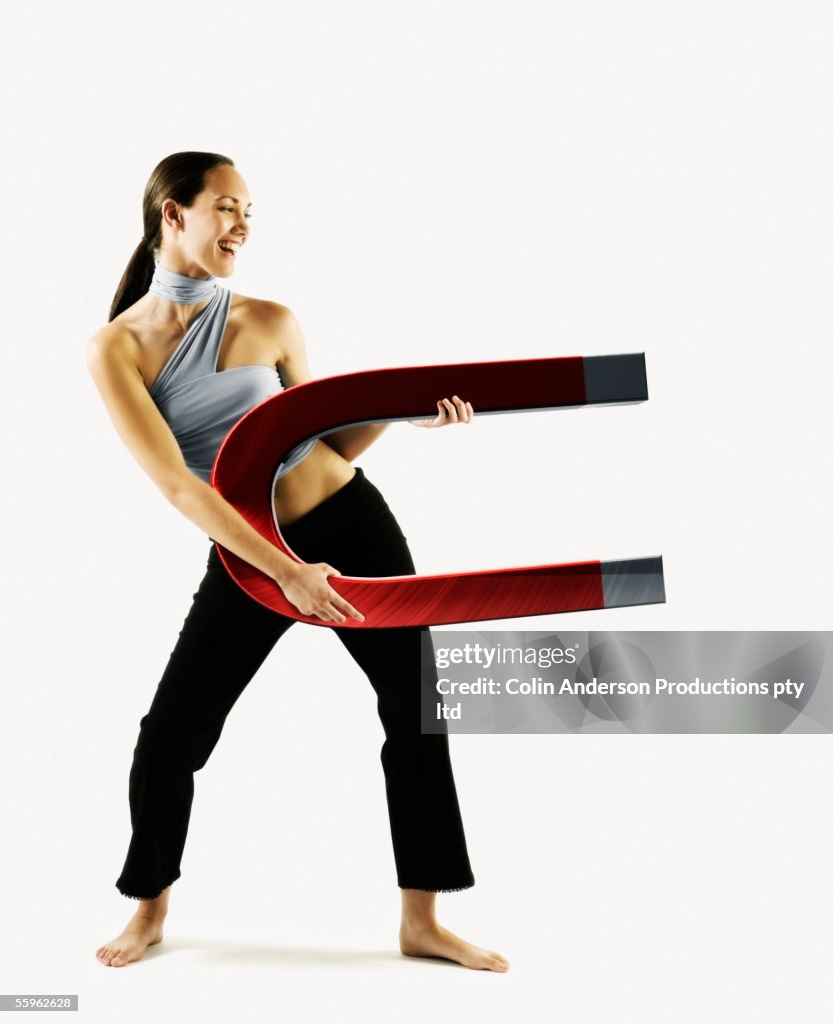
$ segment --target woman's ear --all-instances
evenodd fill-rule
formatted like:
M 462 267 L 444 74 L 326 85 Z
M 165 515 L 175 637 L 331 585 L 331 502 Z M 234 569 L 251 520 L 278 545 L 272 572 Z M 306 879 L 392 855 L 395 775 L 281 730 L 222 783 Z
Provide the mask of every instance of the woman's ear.
M 172 225 L 181 225 L 181 214 L 177 203 L 171 199 L 166 199 L 162 205 L 161 210 L 162 220 Z

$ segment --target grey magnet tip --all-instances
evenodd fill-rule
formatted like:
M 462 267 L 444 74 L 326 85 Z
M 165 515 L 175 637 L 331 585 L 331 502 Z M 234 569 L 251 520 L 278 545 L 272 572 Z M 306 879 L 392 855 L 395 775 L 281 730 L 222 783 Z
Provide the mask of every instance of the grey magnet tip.
M 588 404 L 644 401 L 648 399 L 647 379 L 644 353 L 595 356 L 586 356 L 583 360 L 586 400 Z
M 662 556 L 637 559 L 625 559 L 602 562 L 602 583 L 605 608 L 665 603 L 665 593 Z

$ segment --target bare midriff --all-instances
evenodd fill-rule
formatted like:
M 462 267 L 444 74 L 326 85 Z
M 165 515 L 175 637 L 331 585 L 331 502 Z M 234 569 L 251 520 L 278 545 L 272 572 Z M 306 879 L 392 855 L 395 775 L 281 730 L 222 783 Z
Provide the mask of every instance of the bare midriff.
M 280 526 L 288 526 L 329 497 L 351 480 L 356 471 L 355 467 L 326 443 L 324 439 L 319 439 L 312 450 L 302 461 L 280 477 L 276 482 L 273 492 L 273 505 L 276 519 Z

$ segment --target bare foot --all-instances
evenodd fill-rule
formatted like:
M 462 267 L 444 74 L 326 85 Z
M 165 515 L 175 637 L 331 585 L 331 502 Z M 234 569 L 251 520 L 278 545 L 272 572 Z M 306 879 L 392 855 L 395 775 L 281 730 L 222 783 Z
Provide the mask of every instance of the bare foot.
M 118 937 L 103 945 L 96 951 L 96 956 L 103 965 L 119 967 L 140 959 L 149 945 L 161 942 L 163 935 L 162 927 L 163 921 L 159 916 L 149 916 L 139 910 Z
M 403 955 L 419 957 L 433 956 L 452 960 L 470 968 L 504 972 L 509 970 L 509 962 L 501 955 L 474 945 L 463 940 L 435 922 L 427 923 L 416 924 L 402 924 L 400 928 L 400 948 Z

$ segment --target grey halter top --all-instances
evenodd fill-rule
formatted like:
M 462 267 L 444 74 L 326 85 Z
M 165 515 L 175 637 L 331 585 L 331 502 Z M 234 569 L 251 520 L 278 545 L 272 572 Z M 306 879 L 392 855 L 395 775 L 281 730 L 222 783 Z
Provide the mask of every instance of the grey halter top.
M 210 300 L 208 304 L 198 315 L 150 388 L 150 395 L 175 436 L 188 468 L 205 482 L 209 482 L 214 461 L 224 438 L 239 419 L 256 405 L 284 389 L 277 370 L 264 365 L 246 365 L 218 371 L 217 364 L 231 305 L 231 291 L 219 285 L 217 278 L 197 279 L 168 270 L 157 263 L 149 289 L 152 294 L 174 302 L 192 304 Z M 314 437 L 295 447 L 279 466 L 275 480 L 291 469 L 310 453 L 316 442 Z

